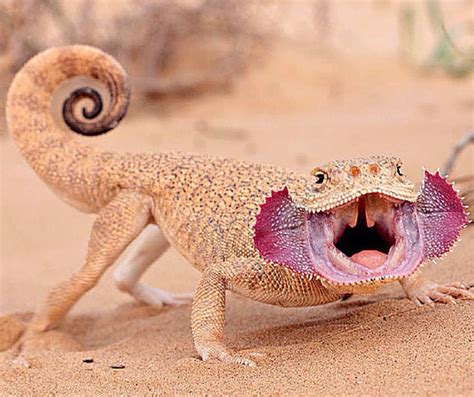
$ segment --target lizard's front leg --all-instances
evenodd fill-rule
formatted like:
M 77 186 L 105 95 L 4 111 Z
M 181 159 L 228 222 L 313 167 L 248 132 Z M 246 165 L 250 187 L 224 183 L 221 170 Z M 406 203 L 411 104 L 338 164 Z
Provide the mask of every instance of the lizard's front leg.
M 468 290 L 468 287 L 459 282 L 454 282 L 446 284 L 438 284 L 432 281 L 426 279 L 420 275 L 416 274 L 400 280 L 400 282 L 408 298 L 418 305 L 426 304 L 430 306 L 434 306 L 434 302 L 451 303 L 456 303 L 455 298 L 460 299 L 474 299 L 474 293 Z
M 197 351 L 204 361 L 212 357 L 216 358 L 223 362 L 232 363 L 254 366 L 254 362 L 244 357 L 237 355 L 226 347 L 223 342 L 223 335 L 225 316 L 225 310 L 227 283 L 233 270 L 229 268 L 229 262 L 216 265 L 209 265 L 203 273 L 195 294 L 192 307 L 191 322 L 192 333 L 195 347 Z

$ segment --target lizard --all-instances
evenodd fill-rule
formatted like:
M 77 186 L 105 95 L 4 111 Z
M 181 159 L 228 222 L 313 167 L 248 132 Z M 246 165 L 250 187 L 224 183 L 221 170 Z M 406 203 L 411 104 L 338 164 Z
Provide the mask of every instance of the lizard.
M 474 294 L 461 282 L 438 284 L 423 277 L 419 272 L 425 262 L 443 256 L 452 249 L 468 219 L 462 200 L 446 177 L 426 171 L 420 190 L 403 174 L 401 161 L 398 157 L 380 155 L 331 162 L 302 173 L 271 165 L 264 165 L 209 155 L 173 152 L 153 153 L 120 153 L 96 148 L 74 138 L 74 133 L 89 136 L 100 135 L 114 128 L 126 113 L 131 91 L 126 72 L 114 58 L 94 47 L 75 45 L 48 49 L 29 60 L 14 77 L 7 95 L 6 113 L 8 129 L 21 154 L 39 176 L 56 195 L 81 211 L 95 214 L 84 264 L 76 273 L 53 289 L 28 325 L 29 333 L 41 333 L 55 327 L 81 296 L 95 286 L 106 269 L 118 262 L 114 275 L 117 287 L 142 302 L 153 305 L 188 303 L 191 297 L 177 295 L 140 283 L 140 276 L 170 245 L 179 251 L 202 275 L 192 300 L 191 329 L 195 349 L 204 361 L 212 358 L 229 363 L 255 365 L 254 361 L 226 346 L 223 341 L 227 290 L 260 302 L 287 307 L 315 306 L 337 301 L 351 294 L 370 294 L 386 283 L 399 282 L 409 299 L 418 304 L 450 303 L 460 299 L 474 299 Z M 67 128 L 52 117 L 51 104 L 56 89 L 66 81 L 79 76 L 94 79 L 104 86 L 110 99 L 105 107 L 103 94 L 89 84 L 73 90 L 62 104 L 62 117 Z

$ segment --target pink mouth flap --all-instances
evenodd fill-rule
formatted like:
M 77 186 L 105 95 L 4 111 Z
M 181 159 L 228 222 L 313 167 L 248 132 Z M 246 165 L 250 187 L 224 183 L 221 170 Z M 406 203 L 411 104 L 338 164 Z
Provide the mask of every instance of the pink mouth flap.
M 461 229 L 468 223 L 468 218 L 461 200 L 451 184 L 447 180 L 437 172 L 435 174 L 425 171 L 424 179 L 420 194 L 417 201 L 417 212 L 421 225 L 424 243 L 424 258 L 427 259 L 438 257 L 449 251 L 459 237 Z
M 256 247 L 264 258 L 269 261 L 274 262 L 287 267 L 299 274 L 312 274 L 314 271 L 311 265 L 311 259 L 308 252 L 308 237 L 304 225 L 306 221 L 306 214 L 304 210 L 296 207 L 289 196 L 288 190 L 286 188 L 280 191 L 274 192 L 267 198 L 265 203 L 261 207 L 261 211 L 256 218 L 254 241 Z

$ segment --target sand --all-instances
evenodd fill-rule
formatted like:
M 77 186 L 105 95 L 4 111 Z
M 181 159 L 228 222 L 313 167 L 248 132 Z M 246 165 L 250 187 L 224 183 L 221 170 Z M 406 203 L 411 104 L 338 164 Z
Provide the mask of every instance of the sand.
M 48 333 L 17 360 L 12 350 L 0 354 L 0 395 L 115 395 L 200 394 L 221 395 L 473 395 L 473 330 L 474 302 L 418 308 L 404 298 L 400 287 L 392 284 L 374 295 L 314 308 L 286 309 L 260 304 L 229 293 L 225 343 L 242 353 L 258 352 L 256 368 L 201 361 L 193 349 L 189 324 L 190 306 L 157 309 L 136 304 L 114 287 L 109 270 L 97 287 L 80 300 L 58 330 Z M 473 124 L 473 80 L 453 80 L 439 73 L 427 74 L 412 70 L 392 56 L 357 60 L 340 57 L 322 57 L 315 52 L 280 48 L 261 58 L 258 67 L 251 68 L 233 91 L 206 95 L 201 98 L 142 106 L 135 103 L 129 115 L 113 133 L 96 141 L 99 146 L 125 151 L 179 150 L 210 153 L 281 165 L 302 171 L 331 159 L 380 153 L 400 155 L 405 161 L 405 173 L 418 183 L 424 166 L 433 170 L 442 164 L 452 146 Z M 9 137 L 1 137 L 2 159 L 0 313 L 1 338 L 15 338 L 47 292 L 80 266 L 93 217 L 79 213 L 56 198 L 21 159 Z M 145 274 L 145 282 L 173 291 L 193 291 L 200 274 L 172 249 Z M 474 284 L 473 250 L 474 227 L 465 230 L 459 247 L 439 264 L 426 266 L 425 273 L 438 282 L 458 280 Z M 472 149 L 463 154 L 455 174 L 473 172 Z M 211 128 L 203 133 L 203 120 Z

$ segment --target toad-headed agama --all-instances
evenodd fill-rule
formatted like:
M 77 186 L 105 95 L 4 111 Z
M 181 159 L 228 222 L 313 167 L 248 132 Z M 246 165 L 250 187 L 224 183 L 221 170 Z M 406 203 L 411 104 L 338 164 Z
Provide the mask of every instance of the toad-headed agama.
M 338 300 L 349 294 L 370 293 L 383 284 L 399 281 L 410 299 L 419 305 L 453 301 L 457 298 L 472 299 L 474 294 L 459 283 L 440 285 L 423 278 L 418 271 L 424 261 L 441 256 L 451 249 L 467 220 L 463 204 L 450 183 L 440 174 L 426 172 L 419 193 L 403 174 L 400 159 L 382 156 L 330 162 L 303 175 L 282 168 L 196 154 L 164 153 L 119 153 L 100 150 L 74 139 L 74 132 L 88 136 L 96 136 L 114 128 L 126 112 L 130 97 L 130 90 L 125 71 L 113 58 L 97 49 L 85 45 L 48 49 L 34 57 L 18 72 L 9 89 L 6 108 L 8 128 L 22 155 L 41 178 L 57 195 L 79 210 L 96 214 L 84 265 L 71 278 L 54 288 L 29 325 L 29 333 L 41 333 L 55 326 L 82 295 L 92 288 L 111 264 L 118 263 L 114 276 L 119 289 L 130 294 L 139 301 L 153 305 L 187 303 L 191 296 L 175 295 L 139 282 L 140 275 L 171 245 L 202 273 L 192 304 L 191 325 L 195 348 L 204 360 L 213 357 L 223 361 L 252 365 L 252 361 L 235 353 L 224 345 L 223 336 L 226 289 L 261 302 L 292 307 L 319 305 Z M 49 110 L 54 91 L 65 81 L 78 76 L 98 80 L 107 90 L 110 98 L 106 106 L 99 91 L 91 87 L 78 88 L 63 102 L 62 116 L 70 131 L 56 124 Z

